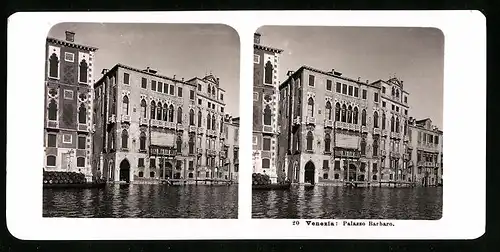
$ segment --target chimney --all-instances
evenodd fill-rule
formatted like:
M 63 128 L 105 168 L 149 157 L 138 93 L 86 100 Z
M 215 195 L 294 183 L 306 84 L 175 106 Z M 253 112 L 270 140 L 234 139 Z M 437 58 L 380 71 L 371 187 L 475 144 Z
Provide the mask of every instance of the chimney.
M 254 33 L 254 44 L 260 44 L 260 40 L 261 34 L 257 33 Z
M 173 79 L 175 80 L 176 79 L 176 75 L 173 75 Z
M 181 81 L 184 82 L 184 77 L 183 78 L 182 76 Z
M 369 80 L 366 80 L 366 84 L 370 83 L 369 82 Z
M 337 72 L 332 69 L 334 75 L 338 76 L 342 76 L 342 73 L 341 72 Z
M 105 75 L 108 71 L 108 69 L 102 69 L 102 70 L 101 74 Z
M 74 37 L 75 33 L 70 31 L 67 31 L 65 32 L 66 36 L 66 41 L 70 42 L 74 42 Z
M 287 76 L 289 76 L 293 75 L 294 71 L 288 71 L 287 74 Z
M 360 81 L 360 77 L 358 77 L 357 81 L 359 82 Z

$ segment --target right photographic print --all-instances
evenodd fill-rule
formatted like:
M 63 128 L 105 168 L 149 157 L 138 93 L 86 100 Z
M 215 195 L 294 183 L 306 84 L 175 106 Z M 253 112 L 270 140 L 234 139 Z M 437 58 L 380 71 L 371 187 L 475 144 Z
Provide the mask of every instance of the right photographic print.
M 253 140 L 252 217 L 270 219 L 354 219 L 429 220 L 439 220 L 442 216 L 443 192 L 443 93 L 444 35 L 439 29 L 414 27 L 345 27 L 263 26 L 254 33 Z

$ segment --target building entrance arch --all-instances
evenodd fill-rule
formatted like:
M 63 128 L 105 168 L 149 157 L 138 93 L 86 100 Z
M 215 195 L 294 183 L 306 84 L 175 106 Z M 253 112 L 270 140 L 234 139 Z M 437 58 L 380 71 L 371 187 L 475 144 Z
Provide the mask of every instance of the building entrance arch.
M 119 175 L 120 181 L 130 182 L 130 164 L 127 159 L 124 159 L 120 164 L 120 173 Z
M 309 183 L 313 185 L 315 184 L 315 166 L 313 162 L 311 161 L 310 161 L 306 163 L 304 173 L 304 181 L 305 183 Z

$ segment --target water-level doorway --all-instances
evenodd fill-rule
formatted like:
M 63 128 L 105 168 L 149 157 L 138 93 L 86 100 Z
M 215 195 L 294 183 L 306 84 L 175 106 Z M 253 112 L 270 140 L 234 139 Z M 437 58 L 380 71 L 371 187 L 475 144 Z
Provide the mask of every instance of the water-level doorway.
M 119 175 L 120 181 L 130 182 L 130 165 L 127 159 L 124 159 L 120 164 L 120 173 Z
M 304 173 L 304 181 L 305 183 L 309 183 L 313 185 L 315 184 L 315 167 L 312 161 L 308 161 L 310 162 L 306 163 Z

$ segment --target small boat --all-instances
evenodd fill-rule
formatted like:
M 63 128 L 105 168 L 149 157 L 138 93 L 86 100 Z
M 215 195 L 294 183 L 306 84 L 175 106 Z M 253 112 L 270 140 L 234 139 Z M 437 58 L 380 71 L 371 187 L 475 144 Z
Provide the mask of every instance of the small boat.
M 106 182 L 100 182 L 98 183 L 87 183 L 61 184 L 55 184 L 45 183 L 43 184 L 43 188 L 52 189 L 71 189 L 76 188 L 80 189 L 95 188 L 103 188 L 106 186 Z
M 252 189 L 255 190 L 286 190 L 290 189 L 291 185 L 291 183 L 286 183 L 288 184 L 276 184 L 258 185 L 252 185 Z

